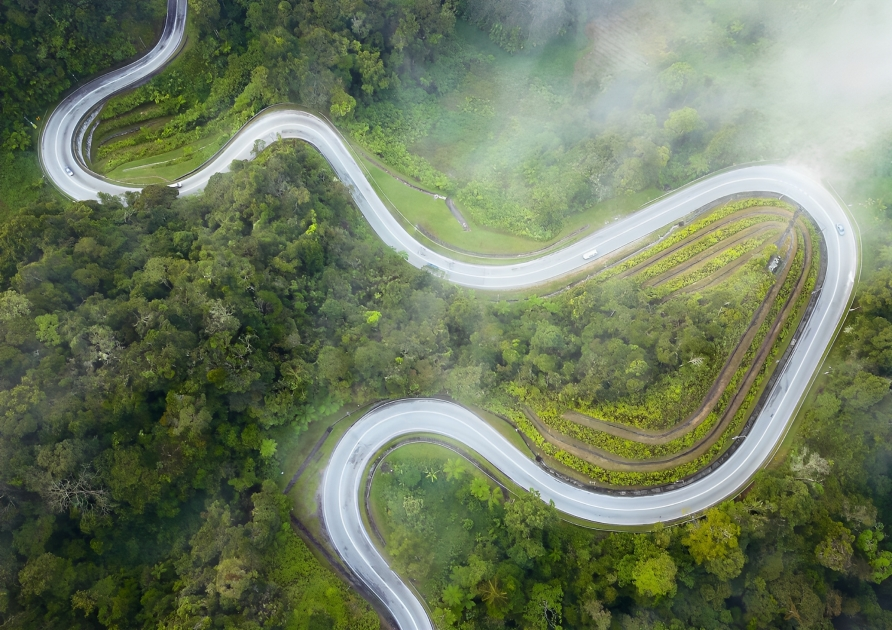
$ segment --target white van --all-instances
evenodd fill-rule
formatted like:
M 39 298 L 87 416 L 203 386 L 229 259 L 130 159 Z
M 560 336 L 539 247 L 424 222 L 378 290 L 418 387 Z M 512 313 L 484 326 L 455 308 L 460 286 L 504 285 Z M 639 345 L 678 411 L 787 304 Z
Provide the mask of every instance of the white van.
M 598 250 L 594 249 L 582 255 L 584 260 L 588 260 L 592 258 L 597 255 L 597 251 Z

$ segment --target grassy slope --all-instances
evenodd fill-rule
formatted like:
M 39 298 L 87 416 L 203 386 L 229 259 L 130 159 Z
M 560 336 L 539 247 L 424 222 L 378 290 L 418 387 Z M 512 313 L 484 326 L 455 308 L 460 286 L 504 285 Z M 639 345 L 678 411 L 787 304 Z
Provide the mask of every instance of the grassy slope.
M 490 514 L 484 506 L 476 506 L 476 499 L 465 502 L 456 501 L 454 497 L 455 489 L 459 484 L 469 485 L 473 479 L 479 478 L 487 482 L 491 490 L 497 487 L 484 473 L 465 462 L 463 479 L 459 482 L 448 482 L 442 470 L 449 459 L 463 459 L 459 455 L 444 447 L 432 444 L 406 444 L 388 455 L 384 462 L 393 468 L 422 461 L 433 470 L 440 470 L 435 481 L 423 477 L 419 483 L 425 494 L 425 518 L 433 525 L 431 562 L 426 575 L 410 575 L 413 584 L 429 602 L 439 595 L 442 582 L 455 559 L 466 556 L 473 547 L 475 537 L 484 533 L 489 523 Z M 369 508 L 376 525 L 386 541 L 392 541 L 395 530 L 395 523 L 386 497 L 388 488 L 392 487 L 398 492 L 410 493 L 396 486 L 396 473 L 384 471 L 383 467 L 378 469 L 373 481 Z M 379 550 L 392 560 L 387 548 L 379 545 Z M 468 529 L 465 524 L 469 519 L 474 524 Z
M 605 201 L 571 217 L 556 238 L 543 242 L 507 233 L 480 225 L 465 214 L 470 230 L 465 231 L 448 209 L 445 202 L 411 188 L 368 160 L 362 159 L 363 166 L 371 176 L 373 187 L 391 209 L 395 208 L 409 226 L 419 226 L 447 245 L 461 250 L 486 254 L 520 254 L 539 250 L 579 232 L 578 237 L 591 232 L 616 218 L 638 210 L 661 193 L 656 189 L 649 189 L 636 194 Z M 413 181 L 409 177 L 400 175 L 404 180 Z
M 473 179 L 481 169 L 516 164 L 520 158 L 548 149 L 562 142 L 562 136 L 576 127 L 575 111 L 571 104 L 572 84 L 575 63 L 584 52 L 585 42 L 559 37 L 536 53 L 510 55 L 491 42 L 487 34 L 459 19 L 455 31 L 460 45 L 477 60 L 457 88 L 436 101 L 438 108 L 430 133 L 410 148 L 451 177 L 464 180 Z M 548 111 L 548 119 L 543 122 L 543 111 Z
M 168 183 L 199 167 L 205 162 L 229 140 L 229 134 L 220 132 L 167 152 L 131 161 L 121 165 L 105 173 L 106 176 L 118 181 L 142 185 L 157 183 Z
M 195 141 L 186 143 L 174 149 L 160 153 L 153 153 L 152 141 L 137 145 L 117 148 L 102 158 L 93 161 L 92 166 L 96 171 L 115 180 L 140 185 L 170 182 L 199 167 L 219 149 L 229 138 L 231 134 L 226 132 L 208 130 L 202 137 Z M 172 71 L 182 69 L 184 54 L 197 40 L 197 31 L 190 20 L 186 28 L 186 39 L 182 51 L 167 67 L 165 71 Z M 102 138 L 106 129 L 113 129 L 118 116 L 100 123 L 95 133 L 95 138 Z M 125 161 L 121 164 L 120 160 L 141 149 L 148 155 Z M 145 127 L 151 125 L 158 118 L 150 118 L 142 122 Z M 128 136 L 119 136 L 111 140 L 111 144 L 124 140 Z M 127 91 L 114 98 L 123 98 L 131 92 Z M 161 117 L 165 122 L 170 117 Z

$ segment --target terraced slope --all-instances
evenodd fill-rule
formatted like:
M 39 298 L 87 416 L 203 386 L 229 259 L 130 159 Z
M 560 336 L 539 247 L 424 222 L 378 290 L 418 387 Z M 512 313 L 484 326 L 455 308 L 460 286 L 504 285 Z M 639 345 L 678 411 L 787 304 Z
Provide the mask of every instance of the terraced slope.
M 549 456 L 598 481 L 609 484 L 646 485 L 676 480 L 710 463 L 737 437 L 753 410 L 759 392 L 774 369 L 809 300 L 802 298 L 814 288 L 819 262 L 812 227 L 790 204 L 749 200 L 743 203 L 729 204 L 696 221 L 664 241 L 606 269 L 594 282 L 625 279 L 648 291 L 654 308 L 682 307 L 685 300 L 714 299 L 725 294 L 736 321 L 721 322 L 727 331 L 722 363 L 698 356 L 676 357 L 678 370 L 639 394 L 592 406 L 561 407 L 543 396 L 523 400 L 522 417 L 515 418 L 527 437 Z
M 591 488 L 557 476 L 524 457 L 504 436 L 468 410 L 436 400 L 402 400 L 368 413 L 344 433 L 331 455 L 324 479 L 322 511 L 331 541 L 346 565 L 378 596 L 400 628 L 434 628 L 422 603 L 377 552 L 363 525 L 359 509 L 359 490 L 369 463 L 382 448 L 406 435 L 429 432 L 468 445 L 520 487 L 537 489 L 544 500 L 553 501 L 558 509 L 580 519 L 614 525 L 633 526 L 682 520 L 738 493 L 771 456 L 785 434 L 849 306 L 860 264 L 857 232 L 840 202 L 810 176 L 786 167 L 766 165 L 744 167 L 717 174 L 675 192 L 628 217 L 543 258 L 513 266 L 471 265 L 425 249 L 389 214 L 337 132 L 319 118 L 291 107 L 256 117 L 202 169 L 181 182 L 183 195 L 202 190 L 214 174 L 228 170 L 231 160 L 251 158 L 256 141 L 273 142 L 280 138 L 301 138 L 319 149 L 349 188 L 358 207 L 384 243 L 406 253 L 407 262 L 420 267 L 437 264 L 446 280 L 462 286 L 505 291 L 559 281 L 596 263 L 583 255 L 594 247 L 606 254 L 621 251 L 664 224 L 676 222 L 694 211 L 723 198 L 762 191 L 796 200 L 825 234 L 825 274 L 819 274 L 820 288 L 811 293 L 806 290 L 813 277 L 811 269 L 796 304 L 812 294 L 803 325 L 795 331 L 790 351 L 771 378 L 746 438 L 688 481 L 668 485 L 653 492 L 591 493 Z M 100 193 L 121 194 L 134 189 L 98 177 L 84 166 L 80 139 L 84 123 L 109 96 L 140 81 L 165 65 L 182 42 L 187 4 L 186 0 L 169 0 L 169 16 L 160 42 L 144 59 L 83 85 L 59 105 L 47 121 L 40 138 L 40 161 L 49 180 L 63 193 L 75 199 L 96 199 Z M 642 261 L 678 242 L 674 235 L 642 255 Z M 616 274 L 641 262 L 631 259 L 613 268 Z M 563 451 L 565 461 L 577 464 L 575 457 Z M 644 482 L 653 483 L 646 473 L 636 472 Z

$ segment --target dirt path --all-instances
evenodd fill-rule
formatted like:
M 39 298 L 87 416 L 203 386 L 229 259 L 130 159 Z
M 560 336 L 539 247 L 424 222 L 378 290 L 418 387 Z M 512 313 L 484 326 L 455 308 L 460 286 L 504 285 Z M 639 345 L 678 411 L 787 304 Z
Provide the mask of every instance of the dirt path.
M 657 254 L 618 274 L 616 278 L 625 278 L 639 273 L 642 269 L 653 265 L 672 255 L 682 249 L 742 219 L 755 215 L 775 215 L 787 222 L 793 217 L 793 213 L 784 209 L 768 207 L 758 207 L 741 210 L 707 226 Z
M 408 187 L 436 199 L 446 199 L 446 197 L 437 193 L 430 191 L 412 183 L 393 171 L 385 165 L 376 157 L 362 149 L 361 155 L 375 166 L 396 180 Z
M 734 247 L 754 238 L 764 237 L 768 240 L 767 234 L 774 232 L 779 235 L 783 233 L 788 223 L 772 222 L 759 223 L 744 229 L 731 237 L 713 246 L 659 275 L 648 279 L 642 285 L 648 287 L 656 287 L 697 270 L 710 262 L 714 258 L 723 254 Z M 728 263 L 730 265 L 742 258 L 754 253 L 748 252 Z
M 715 287 L 722 283 L 738 269 L 760 252 L 753 252 L 751 255 L 737 260 L 732 264 L 726 267 L 717 275 L 711 276 L 678 291 L 687 293 L 701 291 Z M 779 256 L 785 264 L 790 259 L 789 254 L 789 248 L 796 247 L 798 242 L 794 233 L 796 223 L 797 225 L 798 212 L 789 223 L 784 231 L 774 243 L 778 247 Z M 679 292 L 676 292 L 663 299 L 667 299 Z
M 630 440 L 653 445 L 664 444 L 693 430 L 706 419 L 739 368 L 759 329 L 767 317 L 776 298 L 786 280 L 790 267 L 787 263 L 783 270 L 753 316 L 746 331 L 721 369 L 717 378 L 700 407 L 683 422 L 665 431 L 653 431 L 597 419 L 572 410 L 563 414 L 564 418 L 586 427 Z M 790 261 L 795 256 L 796 247 L 792 247 L 789 253 Z
M 801 225 L 795 232 L 800 235 L 804 246 L 803 266 L 795 287 L 775 319 L 768 334 L 761 344 L 745 376 L 719 420 L 709 433 L 689 448 L 674 454 L 645 460 L 635 460 L 616 455 L 575 438 L 555 431 L 528 409 L 524 412 L 540 433 L 556 446 L 584 460 L 609 470 L 622 471 L 656 471 L 686 463 L 699 457 L 709 449 L 730 423 L 743 403 L 780 333 L 807 281 L 813 257 L 813 245 L 807 231 Z M 596 419 L 574 411 L 565 412 L 562 417 L 578 424 L 628 440 L 653 445 L 664 444 L 693 430 L 708 416 L 742 363 L 743 358 L 768 315 L 790 271 L 790 262 L 794 259 L 799 247 L 799 238 L 795 238 L 787 252 L 782 273 L 755 315 L 743 337 L 728 360 L 700 408 L 683 423 L 663 432 L 651 431 Z M 794 229 L 792 224 L 779 238 L 784 239 Z
M 453 199 L 450 197 L 446 197 L 445 201 L 447 206 L 451 213 L 461 225 L 464 231 L 470 231 L 469 225 L 455 204 Z
M 764 243 L 759 249 L 737 259 L 714 274 L 668 295 L 662 299 L 667 300 L 680 293 L 693 293 L 702 291 L 716 287 L 720 285 L 730 278 L 736 272 L 754 258 L 760 255 L 764 252 L 766 246 Z M 780 244 L 777 249 L 782 253 L 778 254 L 783 262 L 787 260 L 787 253 Z M 790 242 L 791 247 L 796 245 Z M 775 240 L 775 245 L 779 242 Z

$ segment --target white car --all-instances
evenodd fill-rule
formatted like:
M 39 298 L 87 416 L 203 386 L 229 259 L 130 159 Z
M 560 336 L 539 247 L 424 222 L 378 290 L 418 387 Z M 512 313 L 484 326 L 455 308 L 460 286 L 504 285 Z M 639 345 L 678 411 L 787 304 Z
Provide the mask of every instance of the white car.
M 836 224 L 836 228 L 837 232 L 841 235 L 845 235 L 845 229 L 843 225 L 841 224 Z
M 583 258 L 584 260 L 588 260 L 592 258 L 597 255 L 598 251 L 595 249 L 592 250 L 583 254 Z
M 174 188 L 180 188 L 182 187 L 182 183 L 180 182 L 174 182 L 173 184 L 169 185 L 169 187 Z
M 75 176 L 74 175 L 74 173 L 70 167 L 66 166 L 64 169 L 66 174 L 71 177 Z

